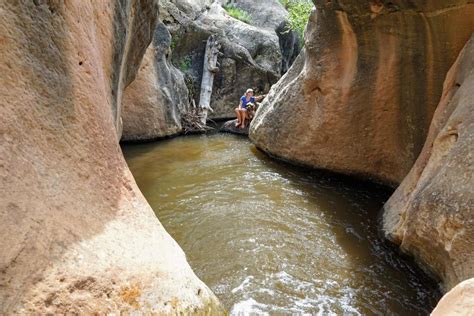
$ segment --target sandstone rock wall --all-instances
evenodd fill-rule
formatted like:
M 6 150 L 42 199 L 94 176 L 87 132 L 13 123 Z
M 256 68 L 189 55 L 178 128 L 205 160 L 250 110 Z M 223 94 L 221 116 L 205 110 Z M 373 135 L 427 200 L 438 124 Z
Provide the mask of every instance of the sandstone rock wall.
M 467 0 L 449 1 L 353 1 L 349 0 L 329 1 L 315 0 L 316 10 L 311 16 L 306 35 L 305 51 L 297 64 L 275 85 L 259 110 L 251 126 L 250 137 L 257 146 L 273 155 L 292 162 L 370 178 L 392 184 L 399 184 L 409 171 L 424 144 L 429 125 L 442 91 L 442 85 L 445 75 L 474 29 L 474 5 Z
M 173 65 L 169 60 L 171 36 L 164 24 L 158 22 L 154 34 L 154 38 L 147 50 L 136 79 L 125 91 L 124 96 L 122 116 L 123 124 L 122 140 L 129 141 L 149 140 L 178 134 L 182 131 L 181 120 L 181 114 L 189 110 L 188 91 L 183 74 L 177 69 Z
M 192 272 L 182 251 L 160 224 L 138 189 L 122 156 L 117 135 L 122 91 L 133 79 L 150 40 L 155 23 L 157 9 L 154 1 L 129 0 L 77 1 L 32 0 L 12 1 L 0 1 L 0 193 L 0 314 L 39 314 L 135 312 L 177 313 L 220 310 L 216 298 Z
M 425 145 L 413 168 L 384 207 L 383 228 L 388 238 L 399 244 L 402 250 L 414 254 L 415 258 L 442 279 L 448 290 L 461 281 L 474 277 L 474 100 L 474 36 L 473 36 L 447 75 L 441 100 L 433 119 Z
M 474 311 L 474 279 L 470 279 L 460 283 L 445 295 L 438 303 L 436 307 L 432 312 L 431 316 L 469 316 L 473 315 Z

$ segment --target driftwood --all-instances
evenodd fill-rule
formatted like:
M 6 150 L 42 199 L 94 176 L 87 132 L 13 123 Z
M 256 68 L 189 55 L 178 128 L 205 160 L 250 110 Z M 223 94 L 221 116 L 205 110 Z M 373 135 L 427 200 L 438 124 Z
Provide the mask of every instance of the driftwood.
M 200 114 L 198 111 L 193 109 L 192 111 L 188 112 L 182 113 L 181 118 L 181 122 L 182 128 L 185 134 L 204 133 L 208 131 L 215 130 L 211 127 L 207 126 L 207 125 L 202 123 L 201 119 Z
M 213 111 L 210 105 L 211 100 L 212 90 L 215 73 L 219 70 L 217 60 L 219 52 L 221 46 L 217 39 L 216 35 L 211 35 L 207 41 L 204 59 L 203 69 L 203 73 L 201 86 L 199 107 L 201 110 L 201 123 L 205 125 L 207 120 L 208 114 L 209 111 L 213 112 Z

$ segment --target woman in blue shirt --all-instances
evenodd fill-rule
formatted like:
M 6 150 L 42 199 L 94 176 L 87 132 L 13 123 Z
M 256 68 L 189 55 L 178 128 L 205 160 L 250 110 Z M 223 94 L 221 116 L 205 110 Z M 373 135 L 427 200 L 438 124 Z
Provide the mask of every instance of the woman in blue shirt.
M 251 89 L 247 89 L 245 95 L 240 98 L 240 102 L 238 108 L 235 109 L 236 114 L 237 116 L 237 120 L 236 127 L 245 128 L 245 122 L 248 117 L 247 112 L 247 110 L 248 106 L 253 105 L 255 104 L 256 100 L 260 101 L 262 100 L 264 96 L 260 96 L 254 97 L 254 91 Z

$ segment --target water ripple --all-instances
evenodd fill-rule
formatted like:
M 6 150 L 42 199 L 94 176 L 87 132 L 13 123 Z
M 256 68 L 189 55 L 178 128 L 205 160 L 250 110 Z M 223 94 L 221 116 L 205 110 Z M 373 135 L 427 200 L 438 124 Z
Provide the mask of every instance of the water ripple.
M 376 215 L 388 195 L 386 189 L 329 175 L 286 166 L 269 159 L 254 149 L 247 140 L 227 135 L 178 138 L 158 143 L 124 147 L 124 153 L 138 184 L 164 226 L 183 248 L 194 271 L 209 285 L 234 315 L 267 314 L 364 315 L 371 314 L 408 315 L 428 314 L 438 295 L 435 285 L 420 275 L 417 268 L 402 259 L 377 236 Z

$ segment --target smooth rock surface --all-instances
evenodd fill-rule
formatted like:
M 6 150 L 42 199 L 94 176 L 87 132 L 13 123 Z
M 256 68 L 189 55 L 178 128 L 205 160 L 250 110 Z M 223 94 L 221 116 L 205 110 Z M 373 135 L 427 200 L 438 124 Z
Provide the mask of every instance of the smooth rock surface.
M 0 187 L 0 314 L 65 314 L 148 313 L 217 312 L 221 310 L 214 295 L 193 273 L 186 261 L 185 255 L 163 228 L 140 192 L 124 160 L 119 146 L 121 97 L 123 90 L 134 78 L 155 26 L 157 8 L 155 1 L 66 1 L 25 0 L 0 2 Z
M 249 129 L 248 125 L 244 128 L 240 128 L 235 126 L 237 122 L 237 119 L 233 120 L 231 120 L 224 123 L 219 130 L 221 132 L 229 133 L 239 135 L 248 135 Z
M 474 316 L 474 279 L 470 279 L 462 282 L 455 287 L 451 290 L 441 299 L 436 307 L 431 314 L 431 316 Z
M 279 0 L 236 0 L 234 2 L 235 6 L 243 10 L 249 14 L 251 18 L 251 24 L 260 27 L 273 30 L 279 38 L 280 48 L 282 59 L 280 72 L 282 75 L 287 72 L 290 66 L 291 66 L 301 50 L 299 37 L 297 33 L 287 29 L 287 20 L 288 13 Z M 228 0 L 229 3 L 233 1 Z
M 413 254 L 415 258 L 441 279 L 448 290 L 463 280 L 474 277 L 474 99 L 474 37 L 472 37 L 447 75 L 441 100 L 434 116 L 424 148 L 409 174 L 384 206 L 383 228 L 387 237 L 399 245 L 403 251 Z
M 400 183 L 407 174 L 418 156 L 425 141 L 430 122 L 440 98 L 445 75 L 474 30 L 474 5 L 465 0 L 441 1 L 390 1 L 331 1 L 315 0 L 316 9 L 312 14 L 306 33 L 305 52 L 289 71 L 272 89 L 268 97 L 263 103 L 251 125 L 250 137 L 257 146 L 271 154 L 296 163 L 369 178 L 393 185 Z
M 177 69 L 173 65 L 169 60 L 171 36 L 164 24 L 158 22 L 154 34 L 154 38 L 147 50 L 136 79 L 125 91 L 124 96 L 122 116 L 123 124 L 122 141 L 135 141 L 156 139 L 177 134 L 182 131 L 181 118 L 181 113 L 189 111 L 188 91 L 183 74 Z

